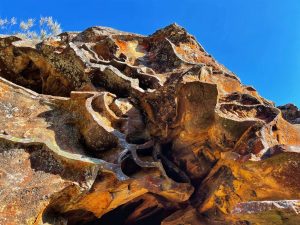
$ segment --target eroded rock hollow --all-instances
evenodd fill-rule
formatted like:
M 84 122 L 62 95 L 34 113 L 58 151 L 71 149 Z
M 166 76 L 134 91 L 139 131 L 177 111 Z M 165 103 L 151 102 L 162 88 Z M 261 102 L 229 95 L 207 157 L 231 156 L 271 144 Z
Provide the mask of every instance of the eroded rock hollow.
M 104 27 L 92 27 L 80 33 L 67 32 L 40 42 L 12 36 L 0 36 L 0 224 L 63 225 L 118 225 L 161 224 L 165 225 L 256 224 L 300 224 L 300 129 L 295 118 L 291 124 L 284 119 L 280 110 L 271 102 L 261 97 L 253 87 L 243 85 L 238 77 L 212 58 L 197 41 L 180 26 L 173 24 L 147 36 L 123 32 Z M 287 114 L 288 107 L 282 109 Z

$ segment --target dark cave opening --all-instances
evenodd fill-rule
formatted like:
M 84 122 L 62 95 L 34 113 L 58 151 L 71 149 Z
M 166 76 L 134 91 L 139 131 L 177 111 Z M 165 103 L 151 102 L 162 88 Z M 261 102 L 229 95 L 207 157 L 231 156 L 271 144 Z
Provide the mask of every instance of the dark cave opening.
M 184 168 L 181 167 L 176 165 L 174 162 L 172 155 L 172 142 L 168 142 L 170 143 L 162 144 L 161 147 L 161 152 L 158 156 L 159 159 L 161 159 L 161 161 L 167 175 L 175 181 L 179 183 L 190 183 L 190 179 L 184 171 Z
M 18 73 L 16 73 L 6 67 L 5 63 L 0 60 L 0 67 L 5 69 L 1 70 L 0 76 L 16 84 L 36 92 L 42 94 L 43 92 L 43 82 L 41 76 L 41 72 L 39 68 L 30 60 L 29 61 L 25 68 Z
M 121 168 L 124 174 L 130 177 L 131 176 L 136 173 L 142 170 L 142 168 L 138 165 L 136 164 L 131 155 L 132 154 L 127 154 L 129 155 L 125 155 L 123 159 L 121 164 Z
M 83 224 L 85 225 L 125 225 L 125 222 L 128 216 L 134 212 L 134 211 L 143 201 L 141 198 L 139 201 L 133 202 L 128 204 L 122 205 L 107 213 L 100 218 L 94 220 L 86 223 Z M 80 223 L 75 224 L 78 225 L 82 223 Z
M 138 207 L 146 203 L 144 199 L 140 199 L 123 205 L 122 205 L 107 213 L 100 218 L 94 220 L 86 223 L 77 223 L 71 225 L 77 225 L 81 224 L 88 225 L 160 225 L 163 219 L 170 215 L 174 210 L 168 210 L 158 205 L 149 207 L 144 209 L 133 218 L 129 217 L 134 214 Z
M 39 68 L 31 61 L 29 61 L 29 63 L 25 69 L 19 73 L 20 78 L 19 76 L 17 79 L 17 80 L 20 84 L 21 85 L 38 93 L 42 93 L 43 91 L 43 87 L 42 89 L 43 83 L 41 76 L 41 72 Z

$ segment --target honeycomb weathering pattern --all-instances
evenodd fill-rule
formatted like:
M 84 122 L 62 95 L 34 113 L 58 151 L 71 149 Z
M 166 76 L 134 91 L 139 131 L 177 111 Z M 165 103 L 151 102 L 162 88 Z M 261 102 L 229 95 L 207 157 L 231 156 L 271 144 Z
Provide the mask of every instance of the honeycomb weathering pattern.
M 142 224 L 191 224 L 195 225 L 224 224 L 300 224 L 300 125 L 290 123 L 283 119 L 281 111 L 271 102 L 261 97 L 253 87 L 243 85 L 237 76 L 220 64 L 182 27 L 172 24 L 148 36 L 124 32 L 105 27 L 92 27 L 80 33 L 67 32 L 40 42 L 12 36 L 0 36 L 0 224 L 62 225 L 91 224 L 135 225 Z

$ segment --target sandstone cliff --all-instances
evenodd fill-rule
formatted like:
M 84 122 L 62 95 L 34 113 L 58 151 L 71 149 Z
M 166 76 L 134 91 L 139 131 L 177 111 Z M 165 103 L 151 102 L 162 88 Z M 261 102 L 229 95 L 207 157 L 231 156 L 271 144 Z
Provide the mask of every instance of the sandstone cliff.
M 238 77 L 212 58 L 194 38 L 178 25 L 173 24 L 147 36 L 123 32 L 104 27 L 92 27 L 80 33 L 63 33 L 56 37 L 39 42 L 11 36 L 0 36 L 0 224 L 56 224 L 109 224 L 116 225 L 161 224 L 165 225 L 256 224 L 300 224 L 300 128 L 284 120 L 280 110 L 269 101 L 261 97 L 253 87 L 243 85 Z

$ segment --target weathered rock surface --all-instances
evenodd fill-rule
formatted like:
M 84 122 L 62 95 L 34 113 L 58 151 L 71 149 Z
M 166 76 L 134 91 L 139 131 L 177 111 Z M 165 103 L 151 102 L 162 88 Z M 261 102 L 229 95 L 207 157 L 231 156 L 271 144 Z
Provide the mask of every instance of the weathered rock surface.
M 296 106 L 292 104 L 287 104 L 285 105 L 277 107 L 282 111 L 283 117 L 285 119 L 291 123 L 296 124 L 300 124 L 300 111 L 297 106 Z
M 261 97 L 253 87 L 243 85 L 237 76 L 213 59 L 194 38 L 178 25 L 173 24 L 147 37 L 103 27 L 92 27 L 80 33 L 65 33 L 41 42 L 0 35 L 0 224 L 30 224 L 34 225 L 89 224 L 137 225 L 174 224 L 300 224 L 300 128 L 286 121 L 297 123 L 298 111 L 290 106 L 278 109 L 269 101 Z

